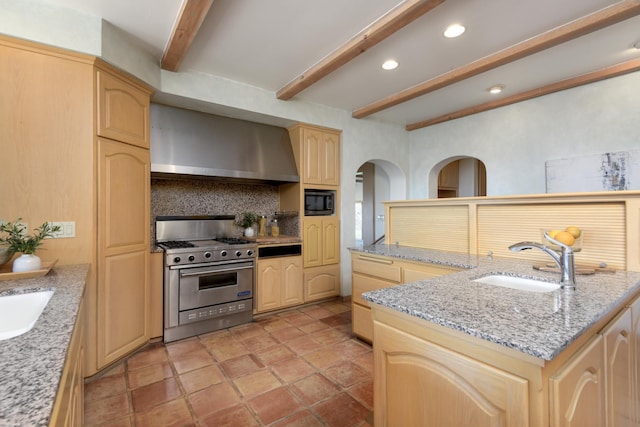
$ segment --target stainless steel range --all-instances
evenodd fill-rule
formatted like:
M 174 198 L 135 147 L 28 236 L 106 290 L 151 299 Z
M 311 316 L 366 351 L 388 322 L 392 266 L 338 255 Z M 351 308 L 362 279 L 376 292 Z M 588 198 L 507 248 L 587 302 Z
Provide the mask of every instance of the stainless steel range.
M 253 302 L 255 261 L 257 244 L 232 236 L 237 231 L 233 224 L 234 215 L 219 215 L 215 216 L 157 216 L 156 221 L 156 237 L 157 245 L 165 250 L 164 279 L 164 343 L 245 323 L 251 322 L 253 317 Z

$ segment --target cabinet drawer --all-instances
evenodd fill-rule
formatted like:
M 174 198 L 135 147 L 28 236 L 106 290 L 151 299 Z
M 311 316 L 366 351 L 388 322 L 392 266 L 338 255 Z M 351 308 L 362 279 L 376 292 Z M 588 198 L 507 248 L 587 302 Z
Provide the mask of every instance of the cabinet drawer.
M 451 274 L 460 271 L 460 269 L 437 266 L 429 265 L 420 266 L 414 265 L 406 265 L 403 269 L 403 283 L 409 283 L 415 281 Z
M 352 259 L 352 271 L 361 273 L 392 281 L 399 283 L 401 280 L 401 268 L 395 264 L 392 260 L 365 257 L 360 255 Z
M 352 276 L 352 301 L 360 304 L 367 305 L 367 302 L 361 298 L 361 293 L 375 290 L 397 285 L 397 283 L 378 279 L 377 278 L 369 277 L 354 273 Z

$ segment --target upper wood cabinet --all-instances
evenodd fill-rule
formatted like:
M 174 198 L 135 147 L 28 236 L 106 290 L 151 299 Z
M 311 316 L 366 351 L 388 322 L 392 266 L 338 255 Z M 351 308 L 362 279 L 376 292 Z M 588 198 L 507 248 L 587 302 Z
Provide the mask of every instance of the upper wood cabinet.
M 149 96 L 147 91 L 138 88 L 133 84 L 101 70 L 97 70 L 96 75 L 98 92 L 97 107 L 97 132 L 100 136 L 146 148 L 150 148 L 149 129 Z
M 289 129 L 302 183 L 308 187 L 309 185 L 336 186 L 340 186 L 340 131 L 308 125 L 299 124 Z

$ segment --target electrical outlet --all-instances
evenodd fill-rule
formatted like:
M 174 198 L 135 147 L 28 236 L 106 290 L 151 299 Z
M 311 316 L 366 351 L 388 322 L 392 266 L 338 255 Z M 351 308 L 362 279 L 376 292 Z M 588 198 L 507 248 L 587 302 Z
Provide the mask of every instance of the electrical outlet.
M 75 221 L 68 221 L 64 222 L 49 222 L 50 226 L 60 226 L 60 231 L 54 234 L 51 238 L 71 238 L 75 237 Z

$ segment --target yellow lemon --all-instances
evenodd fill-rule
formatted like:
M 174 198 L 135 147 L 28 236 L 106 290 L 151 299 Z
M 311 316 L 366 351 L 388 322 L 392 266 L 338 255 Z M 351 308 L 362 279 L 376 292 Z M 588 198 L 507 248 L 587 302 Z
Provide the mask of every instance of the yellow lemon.
M 555 230 L 551 230 L 547 233 L 551 238 L 555 238 L 556 235 L 562 231 L 563 230 L 557 230 L 553 229 Z
M 574 226 L 570 226 L 566 228 L 565 231 L 571 234 L 574 238 L 578 238 L 579 237 L 581 233 L 581 229 L 578 227 Z
M 554 239 L 566 245 L 571 246 L 575 243 L 575 239 L 573 235 L 571 233 L 564 231 L 560 231 L 555 235 Z

